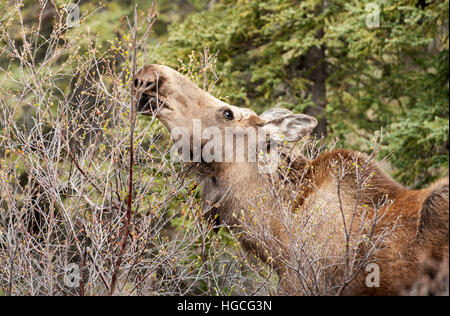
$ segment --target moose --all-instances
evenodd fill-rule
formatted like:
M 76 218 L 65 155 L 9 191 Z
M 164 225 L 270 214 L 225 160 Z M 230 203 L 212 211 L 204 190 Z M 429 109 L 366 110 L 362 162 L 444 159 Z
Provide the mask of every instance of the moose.
M 201 131 L 213 127 L 225 135 L 226 128 L 237 128 L 236 135 L 244 133 L 245 153 L 246 158 L 258 146 L 247 131 L 254 128 L 256 134 L 264 133 L 264 137 L 257 137 L 269 144 L 276 144 L 272 151 L 279 149 L 279 158 L 273 172 L 261 172 L 261 155 L 255 160 L 218 159 L 208 162 L 201 156 L 195 169 L 202 192 L 204 216 L 216 224 L 225 224 L 239 234 L 239 241 L 245 250 L 273 267 L 279 278 L 279 295 L 304 295 L 310 287 L 336 282 L 341 284 L 328 294 L 351 295 L 397 295 L 408 289 L 427 268 L 423 261 L 424 256 L 438 262 L 448 262 L 449 226 L 449 179 L 445 178 L 422 190 L 410 190 L 397 183 L 383 171 L 370 155 L 340 148 L 326 151 L 313 158 L 306 158 L 291 145 L 308 136 L 317 124 L 316 118 L 303 114 L 295 114 L 286 109 L 273 108 L 259 115 L 250 109 L 232 106 L 210 95 L 176 70 L 163 65 L 152 64 L 142 67 L 134 77 L 134 94 L 138 111 L 145 115 L 154 115 L 171 132 L 181 127 L 188 135 L 186 140 L 190 146 L 189 158 L 195 157 L 195 122 L 201 123 Z M 308 281 L 300 261 L 308 255 L 306 244 L 312 243 L 325 254 L 315 262 L 306 262 L 307 269 L 321 271 L 322 280 Z M 379 285 L 367 286 L 367 270 L 362 266 L 356 267 L 358 262 L 375 263 L 379 273 Z M 308 224 L 321 222 L 320 228 L 308 231 L 303 215 L 308 213 Z M 199 140 L 200 149 L 208 144 L 203 138 Z M 218 158 L 223 158 L 224 153 L 216 153 Z M 230 145 L 237 145 L 235 138 Z M 224 151 L 231 150 L 225 144 Z

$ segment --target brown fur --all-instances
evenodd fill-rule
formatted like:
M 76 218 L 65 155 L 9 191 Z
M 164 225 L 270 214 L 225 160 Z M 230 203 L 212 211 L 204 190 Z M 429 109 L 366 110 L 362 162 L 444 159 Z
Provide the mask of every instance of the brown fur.
M 411 286 L 414 281 L 422 275 L 424 267 L 420 264 L 424 253 L 431 254 L 437 261 L 448 260 L 448 238 L 449 234 L 448 223 L 448 178 L 442 179 L 427 189 L 419 190 L 409 190 L 403 187 L 388 176 L 372 162 L 367 171 L 375 173 L 361 195 L 361 204 L 370 204 L 386 197 L 393 202 L 378 229 L 380 230 L 398 221 L 398 227 L 388 246 L 371 260 L 379 264 L 381 273 L 381 286 L 377 288 L 368 288 L 364 286 L 364 272 L 350 287 L 346 294 L 381 295 L 394 295 Z M 364 157 L 360 153 L 342 149 L 322 154 L 315 160 L 307 163 L 313 166 L 315 171 L 310 174 L 313 179 L 314 186 L 319 190 L 322 183 L 326 182 L 330 175 L 329 167 L 332 161 L 350 162 L 355 160 L 355 157 Z M 352 174 L 344 185 L 347 199 L 351 199 L 352 194 L 346 194 L 355 192 Z M 302 199 L 308 199 L 304 195 Z
M 365 273 L 361 272 L 342 294 L 353 295 L 395 295 L 411 286 L 425 269 L 420 258 L 425 254 L 437 260 L 448 260 L 448 213 L 448 178 L 439 181 L 426 190 L 408 190 L 389 177 L 373 162 L 368 162 L 365 172 L 373 175 L 358 197 L 359 204 L 373 205 L 384 200 L 392 201 L 377 229 L 381 230 L 397 225 L 394 235 L 389 236 L 385 248 L 370 259 L 381 267 L 381 287 L 369 288 L 365 286 Z M 245 249 L 255 254 L 265 262 L 270 262 L 280 275 L 280 293 L 293 295 L 301 293 L 294 271 L 286 265 L 291 255 L 289 241 L 296 232 L 295 223 L 288 227 L 281 221 L 280 208 L 274 198 L 269 198 L 255 207 L 254 203 L 260 190 L 269 192 L 268 175 L 258 173 L 256 163 L 244 162 L 214 163 L 200 163 L 198 171 L 206 215 L 219 223 L 225 223 L 242 234 L 241 243 Z M 218 100 L 200 89 L 179 73 L 167 67 L 159 65 L 148 65 L 138 73 L 136 87 L 145 87 L 146 82 L 154 83 L 158 77 L 160 97 L 166 104 L 153 112 L 169 130 L 179 126 L 190 128 L 193 119 L 201 120 L 203 126 L 217 126 L 222 129 L 227 126 L 254 127 L 272 123 L 264 115 L 258 116 L 250 110 L 234 107 Z M 342 218 L 338 201 L 337 188 L 333 176 L 341 165 L 351 169 L 355 162 L 367 162 L 367 156 L 357 152 L 340 149 L 321 154 L 317 159 L 310 161 L 301 156 L 285 155 L 286 160 L 292 167 L 287 180 L 279 173 L 274 174 L 278 185 L 282 186 L 284 198 L 288 201 L 293 193 L 301 189 L 301 195 L 295 197 L 291 212 L 315 208 L 327 210 L 335 220 L 327 227 L 318 233 L 317 241 L 321 242 L 328 238 L 330 230 L 342 230 Z M 340 190 L 345 217 L 349 217 L 357 198 L 354 172 L 350 173 L 342 179 Z M 263 242 L 251 232 L 263 222 L 273 238 Z M 330 245 L 329 253 L 335 255 L 343 253 L 342 237 Z M 234 111 L 235 119 L 231 121 L 224 120 L 220 112 L 224 108 Z M 137 90 L 138 98 L 155 96 L 155 91 Z M 278 116 L 277 121 L 283 120 Z

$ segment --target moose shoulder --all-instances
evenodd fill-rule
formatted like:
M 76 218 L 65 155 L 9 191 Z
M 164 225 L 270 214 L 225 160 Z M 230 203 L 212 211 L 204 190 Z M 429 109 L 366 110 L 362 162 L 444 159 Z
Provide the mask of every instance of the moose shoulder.
M 205 215 L 218 223 L 224 223 L 240 234 L 242 246 L 276 269 L 280 278 L 279 293 L 290 295 L 321 294 L 374 295 L 395 295 L 410 287 L 425 268 L 421 259 L 426 255 L 439 262 L 448 260 L 448 201 L 448 178 L 440 180 L 426 190 L 409 190 L 397 183 L 382 171 L 372 157 L 358 152 L 340 149 L 323 153 L 313 159 L 307 159 L 285 143 L 295 142 L 306 135 L 318 124 L 315 118 L 302 114 L 295 114 L 285 109 L 271 109 L 260 115 L 248 109 L 232 106 L 213 97 L 176 71 L 163 65 L 148 65 L 141 69 L 134 80 L 136 101 L 140 112 L 147 115 L 154 115 L 167 127 L 174 141 L 181 142 L 181 148 L 189 151 L 187 157 L 197 159 Z M 368 284 L 366 266 L 370 263 L 376 264 L 380 273 L 378 282 Z M 277 153 L 275 161 L 268 158 Z M 266 155 L 259 155 L 262 148 Z

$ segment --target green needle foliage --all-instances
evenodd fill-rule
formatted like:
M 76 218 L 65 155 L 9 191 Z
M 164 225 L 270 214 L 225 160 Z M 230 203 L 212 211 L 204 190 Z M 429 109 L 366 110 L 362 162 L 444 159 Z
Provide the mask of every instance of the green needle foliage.
M 185 62 L 192 51 L 199 52 L 206 46 L 213 52 L 218 52 L 217 69 L 221 76 L 217 84 L 217 95 L 228 102 L 261 111 L 269 107 L 280 106 L 315 115 L 327 125 L 321 132 L 340 139 L 344 146 L 362 150 L 370 150 L 368 144 L 375 131 L 383 129 L 385 148 L 383 155 L 389 154 L 394 176 L 406 185 L 420 187 L 448 172 L 449 153 L 448 136 L 448 46 L 448 1 L 380 0 L 376 1 L 270 0 L 222 0 L 170 27 L 168 40 L 159 50 L 162 59 L 171 66 L 177 67 L 180 58 Z M 373 13 L 367 5 L 371 3 L 377 5 L 379 12 L 379 27 L 368 27 L 365 20 Z

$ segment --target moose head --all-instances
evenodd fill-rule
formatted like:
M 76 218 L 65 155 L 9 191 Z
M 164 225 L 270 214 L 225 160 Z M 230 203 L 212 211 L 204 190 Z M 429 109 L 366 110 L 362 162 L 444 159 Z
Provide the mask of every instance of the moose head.
M 257 149 L 261 142 L 270 139 L 277 142 L 284 141 L 293 142 L 310 133 L 317 124 L 317 119 L 304 114 L 295 114 L 284 108 L 273 108 L 258 116 L 255 112 L 249 109 L 231 105 L 221 101 L 201 89 L 183 75 L 169 67 L 161 65 L 147 65 L 138 71 L 134 84 L 136 97 L 138 101 L 138 111 L 146 115 L 154 115 L 166 126 L 174 140 L 182 134 L 184 138 L 184 145 L 191 145 L 189 158 L 201 159 L 199 150 L 192 158 L 192 149 L 202 149 L 208 139 L 214 138 L 213 154 L 215 161 L 235 161 L 234 155 L 230 158 L 225 156 L 232 151 L 236 144 L 234 138 L 226 138 L 226 135 L 236 134 L 236 138 L 245 135 L 244 155 L 251 162 L 247 148 Z

